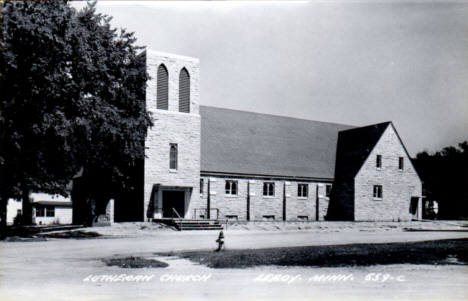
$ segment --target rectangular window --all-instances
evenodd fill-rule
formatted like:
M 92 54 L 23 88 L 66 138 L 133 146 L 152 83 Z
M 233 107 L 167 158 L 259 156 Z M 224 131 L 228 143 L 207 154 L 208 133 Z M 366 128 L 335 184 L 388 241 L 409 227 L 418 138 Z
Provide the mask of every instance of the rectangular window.
M 170 169 L 173 170 L 177 170 L 178 160 L 178 151 L 177 144 L 170 144 Z
M 227 180 L 226 182 L 225 189 L 226 195 L 233 195 L 233 196 L 237 195 L 237 181 Z
M 238 220 L 238 216 L 236 215 L 226 215 L 226 219 L 231 220 L 237 221 Z
M 332 189 L 332 185 L 326 185 L 326 197 L 330 197 L 331 189 Z
M 275 218 L 275 215 L 264 215 L 263 218 L 263 220 L 273 220 L 274 222 Z
M 383 191 L 383 189 L 381 185 L 374 185 L 374 189 L 373 194 L 374 199 L 382 199 Z
M 399 157 L 399 170 L 403 170 L 404 168 L 404 159 L 403 157 Z
M 274 196 L 274 182 L 265 182 L 263 188 L 263 196 Z
M 204 182 L 204 180 L 202 179 L 200 179 L 200 194 L 203 194 Z
M 380 169 L 382 166 L 382 159 L 381 155 L 377 155 L 376 160 L 376 168 Z
M 299 216 L 297 217 L 298 221 L 308 221 L 308 216 L 302 215 L 303 216 Z
M 49 217 L 55 217 L 55 206 L 46 206 L 46 216 Z
M 45 215 L 45 210 L 44 206 L 39 205 L 37 206 L 36 207 L 36 217 L 44 217 Z
M 302 197 L 307 198 L 308 196 L 308 184 L 298 184 L 298 197 Z

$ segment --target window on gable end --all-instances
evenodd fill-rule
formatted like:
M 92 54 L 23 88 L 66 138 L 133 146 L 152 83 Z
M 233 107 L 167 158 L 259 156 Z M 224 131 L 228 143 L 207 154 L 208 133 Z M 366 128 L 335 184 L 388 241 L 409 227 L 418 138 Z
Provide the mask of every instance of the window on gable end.
M 382 167 L 382 157 L 381 155 L 377 155 L 376 158 L 376 168 L 381 169 Z
M 374 185 L 373 194 L 374 199 L 376 199 L 381 200 L 383 195 L 383 187 L 380 185 Z

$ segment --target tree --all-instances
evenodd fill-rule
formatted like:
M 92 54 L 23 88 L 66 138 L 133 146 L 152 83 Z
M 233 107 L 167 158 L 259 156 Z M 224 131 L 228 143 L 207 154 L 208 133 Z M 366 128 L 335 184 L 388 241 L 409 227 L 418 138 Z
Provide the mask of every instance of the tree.
M 86 183 L 85 187 L 90 198 L 96 198 L 105 203 L 110 197 L 110 193 L 103 193 L 102 190 L 115 190 L 120 188 L 133 189 L 131 179 L 133 168 L 144 159 L 144 145 L 147 129 L 151 124 L 150 117 L 146 111 L 145 92 L 147 77 L 145 64 L 140 63 L 136 53 L 139 47 L 134 46 L 135 40 L 132 33 L 127 33 L 123 28 L 119 32 L 110 26 L 111 17 L 96 13 L 94 2 L 77 14 L 76 19 L 80 30 L 74 51 L 74 57 L 87 57 L 91 59 L 76 64 L 76 77 L 85 74 L 85 84 L 82 90 L 87 105 L 81 106 L 88 110 L 85 114 L 90 125 L 83 134 L 87 135 L 84 145 L 87 151 L 83 164 Z
M 1 105 L 0 110 L 0 211 L 2 234 L 5 234 L 7 199 L 22 197 L 25 201 L 30 190 L 66 195 L 65 188 L 74 175 L 83 167 L 86 174 L 97 175 L 106 181 L 129 188 L 127 171 L 144 157 L 144 138 L 151 121 L 144 104 L 144 92 L 147 76 L 144 66 L 138 63 L 136 53 L 140 48 L 134 45 L 135 38 L 124 30 L 117 31 L 110 26 L 111 18 L 96 13 L 94 1 L 79 13 L 64 1 L 6 1 L 2 3 L 0 70 Z
M 439 210 L 438 219 L 453 219 L 468 218 L 468 141 L 459 144 L 457 148 L 452 146 L 446 147 L 441 151 L 430 154 L 426 151 L 418 153 L 414 161 L 415 166 L 424 183 L 423 187 L 431 193 L 431 197 L 439 203 Z
M 68 42 L 72 24 L 68 21 L 73 18 L 74 11 L 63 2 L 47 2 L 3 2 L 1 10 L 2 14 L 0 76 L 0 88 L 2 92 L 0 129 L 1 133 L 0 150 L 0 193 L 2 229 L 4 235 L 6 220 L 6 207 L 8 198 L 19 198 L 22 194 L 25 205 L 29 203 L 28 198 L 29 190 L 39 190 L 49 193 L 64 194 L 64 188 L 73 175 L 78 171 L 77 158 L 78 142 L 74 134 L 75 128 L 71 124 L 69 104 L 74 102 L 76 95 L 69 87 L 70 83 L 68 62 L 71 55 L 71 46 Z

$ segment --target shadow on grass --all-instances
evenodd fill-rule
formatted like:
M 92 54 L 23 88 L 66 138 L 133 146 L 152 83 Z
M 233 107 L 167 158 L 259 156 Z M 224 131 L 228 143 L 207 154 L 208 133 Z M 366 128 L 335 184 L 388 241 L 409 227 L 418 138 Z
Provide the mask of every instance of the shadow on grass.
M 37 231 L 32 231 L 24 232 L 18 235 L 6 237 L 3 241 L 8 242 L 27 242 L 42 241 L 46 241 L 49 239 L 85 239 L 102 238 L 103 236 L 97 232 L 76 230 L 74 231 L 65 231 L 49 233 L 45 233 Z
M 117 266 L 123 268 L 164 268 L 170 265 L 168 265 L 168 264 L 160 261 L 148 259 L 145 259 L 137 257 L 129 257 L 125 258 L 117 258 L 107 259 L 103 261 L 109 266 Z
M 323 246 L 293 247 L 247 250 L 229 250 L 222 252 L 199 251 L 174 253 L 174 255 L 194 261 L 212 268 L 242 268 L 271 265 L 282 266 L 342 267 L 349 266 L 360 266 L 402 264 L 468 264 L 468 239 L 453 239 L 449 240 L 442 240 L 418 242 L 375 244 L 358 244 Z
M 63 232 L 58 232 L 45 234 L 41 234 L 40 237 L 51 238 L 74 239 L 88 239 L 93 238 L 102 237 L 102 235 L 96 232 L 88 231 L 65 231 Z

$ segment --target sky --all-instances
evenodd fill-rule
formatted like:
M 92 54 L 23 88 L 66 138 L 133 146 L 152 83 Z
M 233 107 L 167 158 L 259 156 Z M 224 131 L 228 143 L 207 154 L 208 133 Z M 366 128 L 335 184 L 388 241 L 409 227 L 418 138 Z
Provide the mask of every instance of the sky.
M 153 50 L 200 58 L 200 101 L 202 105 L 359 126 L 389 121 L 393 122 L 411 156 L 423 150 L 432 152 L 468 140 L 468 3 L 420 3 L 399 1 L 359 2 L 208 2 L 102 1 L 97 4 L 98 12 L 113 16 L 112 25 L 135 33 L 137 44 Z M 72 4 L 79 9 L 83 2 Z

